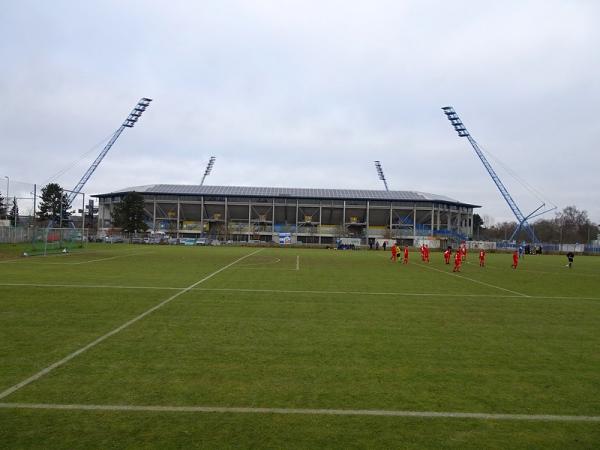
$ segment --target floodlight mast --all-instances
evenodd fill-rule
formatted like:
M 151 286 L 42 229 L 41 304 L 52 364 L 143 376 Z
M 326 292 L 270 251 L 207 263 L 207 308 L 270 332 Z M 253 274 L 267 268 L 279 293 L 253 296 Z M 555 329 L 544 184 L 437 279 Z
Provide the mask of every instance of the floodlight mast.
M 110 149 L 125 129 L 126 128 L 132 128 L 152 101 L 152 99 L 143 97 L 136 105 L 120 127 L 112 136 L 106 145 L 92 164 L 87 170 L 72 191 L 69 191 L 67 198 L 69 207 L 97 168 Z
M 204 182 L 206 177 L 210 174 L 214 165 L 216 158 L 215 156 L 211 156 L 208 163 L 204 174 L 201 181 L 200 186 L 202 186 Z
M 386 192 L 387 191 L 389 191 L 386 179 L 381 165 L 380 161 L 376 160 L 378 161 L 374 161 L 377 172 L 380 180 L 382 180 L 384 184 Z
M 459 137 L 467 137 L 474 150 L 488 172 L 503 197 L 517 219 L 518 223 L 510 238 L 511 241 L 516 237 L 521 229 L 525 230 L 531 238 L 533 243 L 537 243 L 538 241 L 533 229 L 528 222 L 528 219 L 535 217 L 548 211 L 536 214 L 534 214 L 546 205 L 543 204 L 527 216 L 523 214 L 485 156 L 477 143 L 468 131 L 451 105 L 441 108 L 454 128 L 457 132 Z

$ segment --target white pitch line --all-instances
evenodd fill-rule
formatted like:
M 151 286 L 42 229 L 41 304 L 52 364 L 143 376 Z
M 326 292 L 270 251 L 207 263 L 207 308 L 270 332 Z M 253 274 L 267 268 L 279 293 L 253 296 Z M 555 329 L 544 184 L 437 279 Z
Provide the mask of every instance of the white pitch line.
M 299 271 L 300 269 L 299 254 L 298 256 L 297 254 L 296 259 L 296 269 L 294 270 Z
M 0 263 L 9 263 L 18 261 L 26 259 L 22 256 L 18 258 L 14 258 L 5 260 L 0 260 Z
M 423 297 L 454 297 L 461 298 L 466 297 L 481 298 L 523 298 L 522 294 L 516 295 L 488 294 L 463 294 L 441 293 L 417 293 L 395 292 L 341 291 L 301 290 L 269 289 L 224 288 L 194 288 L 193 291 L 221 291 L 244 292 L 281 293 L 291 293 L 325 295 L 362 295 L 385 296 L 412 297 L 410 296 Z M 0 282 L 0 287 L 37 287 L 60 288 L 104 289 L 175 290 L 181 290 L 186 288 L 178 287 L 146 286 L 104 285 L 70 284 L 53 284 L 31 283 L 6 283 Z M 600 297 L 555 296 L 528 296 L 528 298 L 535 299 L 580 300 L 600 300 Z
M 69 264 L 84 264 L 109 260 L 125 257 L 127 257 L 143 255 L 154 253 L 155 252 L 137 252 L 139 253 L 134 253 L 122 255 L 120 255 L 98 259 L 86 261 L 71 263 Z
M 262 266 L 271 264 L 275 264 L 281 262 L 281 259 L 279 258 L 275 258 L 274 260 L 266 262 L 252 263 L 248 264 L 244 264 L 238 265 L 238 267 L 245 268 L 256 266 Z
M 11 287 L 9 286 L 20 287 L 45 287 L 54 288 L 58 287 L 65 288 L 85 288 L 90 289 L 98 288 L 121 289 L 136 289 L 159 290 L 179 290 L 186 289 L 183 287 L 173 287 L 151 286 L 135 286 L 113 285 L 99 285 L 77 284 L 55 284 L 33 283 L 4 283 L 0 282 L 0 286 L 4 286 Z
M 519 266 L 518 272 L 533 273 L 540 274 L 557 275 L 578 276 L 589 277 L 597 279 L 600 279 L 600 277 L 598 274 L 586 273 L 582 273 L 578 271 L 568 270 L 564 270 L 565 265 L 558 265 L 561 269 L 554 271 L 542 271 Z M 486 265 L 485 268 L 487 269 L 500 270 L 506 272 L 511 272 L 515 270 L 506 266 L 502 266 Z M 479 265 L 469 261 L 465 261 L 464 263 L 475 266 Z
M 327 295 L 331 294 L 336 295 L 362 295 L 385 296 L 408 296 L 429 297 L 433 296 L 446 297 L 479 297 L 502 298 L 523 298 L 519 295 L 508 295 L 486 294 L 456 294 L 434 293 L 416 293 L 394 292 L 377 292 L 355 291 L 330 291 L 308 290 L 296 290 L 274 289 L 258 289 L 236 288 L 195 288 L 194 291 L 219 291 L 269 293 L 289 293 L 308 294 Z M 596 300 L 596 298 L 591 299 Z
M 308 290 L 260 289 L 234 288 L 195 288 L 194 291 L 222 291 L 245 292 L 283 293 L 321 294 L 326 295 L 330 294 L 341 295 L 361 295 L 409 297 L 413 296 L 422 297 L 453 297 L 462 298 L 466 297 L 479 298 L 524 298 L 523 294 L 517 293 L 514 295 L 488 294 L 462 294 L 440 293 L 417 293 L 395 292 L 377 292 L 355 291 L 330 291 Z M 528 294 L 527 298 L 536 299 L 552 299 L 575 300 L 600 300 L 600 297 L 547 296 L 529 296 Z
M 51 262 L 35 261 L 30 264 L 45 265 L 78 265 L 104 261 L 127 257 L 153 253 L 154 252 L 137 252 L 139 253 L 134 253 L 103 258 L 92 260 L 73 262 Z
M 519 295 L 520 297 L 524 297 L 528 298 L 532 296 L 498 286 L 487 283 L 471 278 L 460 275 L 455 272 L 449 272 L 443 271 L 427 265 L 417 263 L 417 266 L 423 267 L 432 270 L 451 276 L 460 278 L 468 280 L 472 282 L 502 290 L 508 292 Z
M 406 411 L 398 410 L 307 409 L 301 408 L 235 407 L 201 406 L 166 406 L 106 405 L 82 404 L 50 404 L 28 403 L 0 403 L 0 408 L 9 409 L 39 409 L 62 410 L 121 411 L 154 412 L 173 412 L 224 413 L 284 414 L 322 415 L 343 416 L 380 416 L 434 418 L 448 418 L 494 420 L 548 421 L 553 422 L 600 422 L 600 416 L 568 415 L 538 414 L 475 413 L 471 412 Z
M 7 397 L 16 391 L 40 378 L 60 366 L 66 363 L 80 354 L 86 351 L 145 317 L 181 295 L 191 290 L 195 287 L 237 263 L 263 250 L 259 249 L 236 260 L 221 268 L 189 286 L 180 290 L 180 291 L 141 314 L 102 336 L 92 342 L 70 354 L 64 358 L 54 363 L 28 378 L 0 393 L 0 399 Z
M 30 259 L 26 257 L 22 256 L 21 256 L 17 258 L 13 258 L 5 260 L 0 260 L 0 263 L 8 263 L 20 261 L 30 261 Z M 56 257 L 65 257 L 66 255 L 67 254 L 58 253 L 57 254 L 45 255 L 40 255 L 40 256 L 45 258 Z

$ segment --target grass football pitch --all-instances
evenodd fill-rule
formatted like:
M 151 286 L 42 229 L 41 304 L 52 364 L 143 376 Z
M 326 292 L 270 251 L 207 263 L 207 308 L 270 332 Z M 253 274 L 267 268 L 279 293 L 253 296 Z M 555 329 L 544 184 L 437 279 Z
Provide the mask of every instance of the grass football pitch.
M 88 449 L 125 448 L 255 448 L 259 449 L 372 448 L 473 448 L 598 448 L 600 441 L 600 257 L 576 257 L 573 269 L 567 269 L 565 256 L 527 256 L 514 271 L 510 254 L 488 254 L 486 268 L 480 268 L 473 251 L 457 275 L 444 263 L 441 253 L 433 252 L 430 264 L 422 263 L 417 252 L 411 252 L 409 265 L 389 261 L 390 252 L 271 248 L 142 246 L 97 244 L 73 254 L 22 258 L 18 247 L 0 246 L 0 448 Z

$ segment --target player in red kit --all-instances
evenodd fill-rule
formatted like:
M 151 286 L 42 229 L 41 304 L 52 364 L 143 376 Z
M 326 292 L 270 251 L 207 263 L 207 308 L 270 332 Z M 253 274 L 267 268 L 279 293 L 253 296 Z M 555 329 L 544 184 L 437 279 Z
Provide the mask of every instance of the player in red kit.
M 426 244 L 424 247 L 424 261 L 428 263 L 430 262 L 429 260 L 430 250 L 428 246 Z
M 455 255 L 454 266 L 453 272 L 460 272 L 460 268 L 462 263 L 462 253 L 459 249 L 459 251 L 457 251 Z
M 516 269 L 518 265 L 518 258 L 519 260 L 518 252 L 515 250 L 513 253 L 513 264 L 510 266 L 514 269 Z
M 405 246 L 404 251 L 404 258 L 403 262 L 404 264 L 408 264 L 409 254 L 408 246 Z
M 396 244 L 394 243 L 391 248 L 391 260 L 392 262 L 396 262 L 397 260 L 397 256 L 398 248 Z
M 479 263 L 480 267 L 484 267 L 485 265 L 485 255 L 486 257 L 485 250 L 483 249 L 481 249 L 479 253 Z
M 451 250 L 449 246 L 444 252 L 443 254 L 444 256 L 445 264 L 450 264 L 451 252 Z

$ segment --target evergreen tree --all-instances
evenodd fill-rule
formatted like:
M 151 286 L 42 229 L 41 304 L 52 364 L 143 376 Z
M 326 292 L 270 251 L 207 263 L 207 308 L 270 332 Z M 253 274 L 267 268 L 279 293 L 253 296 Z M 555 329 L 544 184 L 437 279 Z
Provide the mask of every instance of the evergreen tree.
M 12 226 L 17 226 L 19 223 L 19 213 L 18 206 L 16 198 L 13 198 L 12 206 L 9 213 L 7 218 L 10 222 L 11 227 Z
M 478 240 L 480 237 L 481 232 L 484 228 L 484 222 L 480 215 L 475 213 L 474 215 L 473 213 L 473 229 L 474 235 Z
M 1 194 L 1 191 L 0 193 L 0 220 L 6 219 L 7 215 L 7 206 L 4 198 Z
M 61 211 L 62 213 L 62 222 L 68 221 L 70 215 L 68 211 L 69 206 L 68 199 L 61 186 L 56 183 L 50 183 L 41 190 L 41 200 L 39 208 L 38 216 L 40 220 L 46 220 L 54 222 L 54 226 L 59 226 L 61 219 Z
M 147 231 L 148 227 L 144 220 L 145 215 L 144 210 L 144 200 L 142 195 L 135 192 L 127 194 L 113 209 L 112 215 L 113 225 L 120 228 L 125 232 L 131 233 L 134 232 L 142 232 Z

